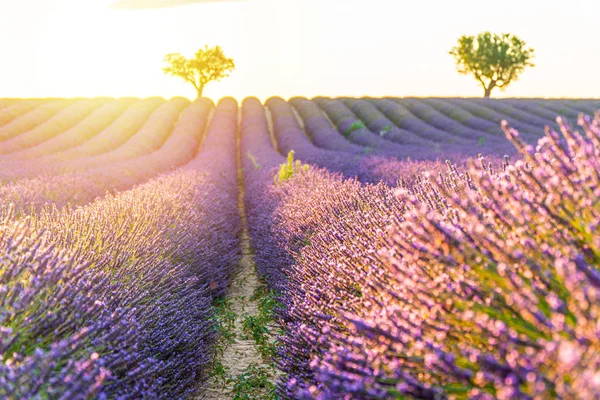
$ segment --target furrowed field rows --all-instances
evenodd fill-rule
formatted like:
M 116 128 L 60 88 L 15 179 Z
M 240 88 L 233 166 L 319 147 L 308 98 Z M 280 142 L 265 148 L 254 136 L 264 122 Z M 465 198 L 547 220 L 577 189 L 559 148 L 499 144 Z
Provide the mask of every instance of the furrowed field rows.
M 109 103 L 100 107 L 82 121 L 66 130 L 60 134 L 24 149 L 5 155 L 2 159 L 9 160 L 21 160 L 39 157 L 46 155 L 60 152 L 78 146 L 105 129 L 111 124 L 132 105 L 134 100 L 120 99 Z
M 40 124 L 45 122 L 67 107 L 75 102 L 75 100 L 55 100 L 44 103 L 21 115 L 17 114 L 17 118 L 8 120 L 0 129 L 0 140 L 5 141 L 27 131 Z
M 38 144 L 63 132 L 74 125 L 77 124 L 94 111 L 106 103 L 106 100 L 89 100 L 77 102 L 67 107 L 48 120 L 32 129 L 8 140 L 3 141 L 3 145 L 1 150 L 2 154 L 13 153 Z
M 342 102 L 337 100 L 319 98 L 314 100 L 327 115 L 339 132 L 340 132 L 350 141 L 356 144 L 378 152 L 380 154 L 405 158 L 415 149 L 405 145 L 403 146 L 391 143 L 373 132 L 369 131 L 367 127 L 359 122 L 355 114 Z
M 156 119 L 164 116 L 160 112 L 164 107 L 163 100 L 157 99 L 150 99 L 133 105 L 107 128 L 93 136 L 81 144 L 73 146 L 76 141 L 70 143 L 71 147 L 63 151 L 23 162 L 17 161 L 16 165 L 11 169 L 12 176 L 7 176 L 8 180 L 12 180 L 40 175 L 41 171 L 51 174 L 53 170 L 57 173 L 68 171 L 71 163 L 76 168 L 83 158 L 86 161 L 94 156 L 104 156 L 112 151 L 120 151 L 116 148 L 124 144 L 128 145 L 138 133 L 142 135 L 148 131 L 152 132 L 156 130 L 156 121 L 147 120 L 152 115 L 159 114 Z M 83 136 L 78 124 L 74 129 L 77 138 Z M 70 132 L 64 134 L 71 137 L 75 136 Z M 83 125 L 83 130 L 87 130 L 87 126 Z M 46 142 L 41 144 L 42 149 Z M 145 130 L 140 128 L 147 126 Z
M 36 105 L 40 104 L 40 102 L 32 100 L 26 100 L 28 101 L 2 102 L 2 108 L 0 108 L 0 127 L 5 125 L 11 121 L 24 114 L 32 110 Z
M 375 182 L 381 180 L 394 184 L 399 177 L 399 169 L 405 164 L 400 164 L 396 159 L 373 155 L 364 150 L 357 154 L 349 154 L 345 151 L 316 147 L 309 138 L 319 135 L 319 128 L 331 136 L 337 134 L 325 119 L 319 118 L 322 125 L 318 125 L 313 121 L 310 131 L 303 129 L 296 117 L 292 107 L 282 99 L 272 98 L 267 101 L 266 106 L 270 112 L 274 134 L 278 147 L 282 154 L 287 154 L 293 150 L 296 157 L 304 162 L 320 167 L 325 168 L 349 178 L 356 177 L 362 182 Z
M 600 397 L 600 117 L 596 100 L 412 98 L 272 98 L 263 104 L 256 98 L 191 101 L 184 99 L 0 99 L 0 398 L 10 399 L 356 399 L 587 399 Z
M 161 113 L 160 107 L 152 115 L 159 114 L 154 123 L 143 123 L 156 107 L 155 103 L 133 110 L 129 117 L 142 117 L 140 122 L 128 121 L 122 118 L 127 115 L 127 111 L 108 128 L 92 139 L 94 144 L 110 151 L 104 152 L 88 145 L 91 140 L 73 149 L 78 155 L 67 170 L 63 164 L 63 170 L 52 170 L 53 164 L 49 162 L 47 157 L 41 157 L 42 162 L 36 170 L 41 171 L 48 162 L 49 174 L 16 181 L 0 187 L 0 194 L 6 202 L 15 202 L 19 211 L 31 208 L 39 209 L 49 202 L 61 207 L 67 204 L 86 204 L 107 191 L 127 189 L 161 172 L 170 170 L 191 160 L 200 141 L 208 114 L 213 106 L 210 100 L 200 99 L 182 111 L 177 122 L 173 127 L 173 122 L 181 109 L 181 104 L 176 105 L 175 110 L 167 108 Z M 150 140 L 141 141 L 137 139 L 138 135 L 147 139 L 171 132 L 160 147 L 154 146 Z M 119 143 L 124 141 L 112 139 L 120 132 L 132 137 L 115 150 L 111 150 L 115 141 Z M 23 169 L 6 170 L 6 174 L 19 174 L 20 179 L 24 176 Z M 171 120 L 165 119 L 165 111 L 171 115 Z M 86 158 L 80 155 L 84 152 L 92 155 Z M 144 125 L 134 136 L 134 129 Z
M 396 126 L 380 111 L 369 101 L 362 99 L 343 99 L 344 102 L 367 127 L 372 131 L 389 140 L 400 144 L 409 145 L 409 144 L 418 145 L 433 146 L 433 141 L 419 136 L 412 132 L 400 128 Z

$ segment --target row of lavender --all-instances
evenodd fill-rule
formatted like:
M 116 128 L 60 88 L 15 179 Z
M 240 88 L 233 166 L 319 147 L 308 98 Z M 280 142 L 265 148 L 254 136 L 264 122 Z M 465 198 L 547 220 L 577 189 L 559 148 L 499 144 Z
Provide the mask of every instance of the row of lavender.
M 181 168 L 124 192 L 99 198 L 91 204 L 75 208 L 60 204 L 37 208 L 26 219 L 15 214 L 15 207 L 23 212 L 34 198 L 23 195 L 14 207 L 3 207 L 0 228 L 0 251 L 3 261 L 0 271 L 0 397 L 18 399 L 41 398 L 182 398 L 197 392 L 206 375 L 206 368 L 211 359 L 215 332 L 212 321 L 212 300 L 226 291 L 240 258 L 239 238 L 241 226 L 237 205 L 236 159 L 237 105 L 233 99 L 223 99 L 216 109 L 199 153 L 195 155 L 198 143 L 190 140 L 172 144 L 175 155 L 166 151 L 136 160 L 137 164 L 128 166 L 139 183 L 139 174 L 149 177 L 156 172 L 153 163 L 177 163 L 182 150 L 192 151 L 191 161 Z M 88 173 L 57 176 L 53 186 L 67 202 L 70 196 L 82 195 L 87 199 L 85 179 L 102 175 L 123 183 L 119 174 L 129 170 L 111 165 L 93 175 Z M 211 106 L 206 100 L 200 100 L 185 109 L 172 135 L 198 138 Z M 67 185 L 62 193 L 60 184 Z
M 505 132 L 523 161 L 488 164 L 481 158 L 463 172 L 451 164 L 444 174 L 423 174 L 418 180 L 395 187 L 365 184 L 320 169 L 298 170 L 290 180 L 273 184 L 274 166 L 282 162 L 282 156 L 269 147 L 268 128 L 259 103 L 249 99 L 243 104 L 244 115 L 252 115 L 254 124 L 242 130 L 242 147 L 248 154 L 245 170 L 247 185 L 253 185 L 246 198 L 253 244 L 258 250 L 257 264 L 262 275 L 280 295 L 279 321 L 283 329 L 278 362 L 283 373 L 279 387 L 280 397 L 293 399 L 388 398 L 478 398 L 482 399 L 593 398 L 600 396 L 600 234 L 600 120 L 581 119 L 581 135 L 561 122 L 562 138 L 550 129 L 534 148 L 508 126 Z M 274 98 L 267 103 L 273 133 L 281 150 L 298 127 L 282 102 Z M 318 121 L 303 116 L 309 130 L 317 131 Z

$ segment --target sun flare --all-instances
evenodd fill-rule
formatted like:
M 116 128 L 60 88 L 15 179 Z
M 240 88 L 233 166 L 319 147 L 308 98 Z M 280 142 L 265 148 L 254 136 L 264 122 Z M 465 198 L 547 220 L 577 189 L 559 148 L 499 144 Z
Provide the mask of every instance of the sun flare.
M 0 51 L 5 57 L 0 66 L 0 83 L 5 97 L 178 96 L 194 97 L 193 89 L 166 77 L 161 71 L 165 54 L 179 52 L 190 55 L 205 44 L 222 46 L 236 61 L 239 66 L 229 79 L 207 88 L 206 94 L 214 99 L 230 94 L 239 99 L 252 94 L 264 100 L 273 94 L 282 96 L 351 95 L 479 96 L 479 88 L 470 78 L 458 76 L 448 52 L 459 35 L 476 33 L 482 29 L 514 32 L 537 49 L 536 68 L 498 96 L 553 97 L 596 97 L 600 84 L 595 71 L 600 59 L 596 37 L 594 16 L 600 12 L 600 2 L 576 0 L 566 9 L 559 0 L 546 2 L 506 0 L 502 9 L 491 12 L 492 3 L 463 0 L 457 2 L 407 3 L 384 0 L 327 0 L 167 1 L 125 1 L 117 8 L 113 0 L 28 0 L 0 3 L 0 36 L 9 39 L 0 42 Z M 562 27 L 561 21 L 570 21 Z

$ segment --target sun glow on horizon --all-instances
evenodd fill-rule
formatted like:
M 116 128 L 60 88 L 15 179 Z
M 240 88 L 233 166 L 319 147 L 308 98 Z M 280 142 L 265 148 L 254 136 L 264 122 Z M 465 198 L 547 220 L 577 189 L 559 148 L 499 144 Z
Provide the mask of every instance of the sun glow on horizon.
M 0 97 L 95 97 L 100 96 L 171 97 L 178 96 L 195 97 L 191 85 L 162 73 L 163 58 L 167 53 L 180 52 L 188 56 L 204 45 L 220 45 L 236 63 L 236 69 L 229 78 L 207 85 L 205 95 L 212 98 L 255 96 L 262 100 L 274 95 L 285 97 L 304 96 L 481 96 L 482 90 L 472 77 L 459 76 L 448 52 L 460 35 L 485 31 L 515 33 L 536 49 L 535 67 L 528 70 L 504 92 L 494 92 L 493 97 L 600 97 L 600 79 L 596 73 L 600 58 L 593 19 L 600 13 L 600 3 L 590 0 L 576 0 L 565 10 L 562 2 L 528 2 L 505 0 L 496 17 L 490 18 L 490 9 L 497 3 L 465 0 L 455 2 L 429 1 L 409 4 L 388 0 L 260 0 L 201 2 L 180 7 L 126 10 L 112 8 L 108 0 L 49 0 L 24 0 L 0 3 L 0 35 L 9 39 L 0 43 L 0 51 L 4 56 L 0 68 Z

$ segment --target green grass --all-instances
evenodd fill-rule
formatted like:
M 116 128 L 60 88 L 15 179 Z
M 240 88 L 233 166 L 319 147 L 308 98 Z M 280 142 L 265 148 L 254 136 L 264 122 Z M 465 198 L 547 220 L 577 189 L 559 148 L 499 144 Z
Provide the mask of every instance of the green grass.
M 379 135 L 383 137 L 385 136 L 392 131 L 392 126 L 390 125 L 386 125 L 383 129 L 379 131 Z
M 285 181 L 291 178 L 300 171 L 304 171 L 308 170 L 308 165 L 304 164 L 304 165 L 298 160 L 294 161 L 294 150 L 290 150 L 287 156 L 287 161 L 280 165 L 279 172 L 274 178 L 275 183 L 280 183 Z
M 366 127 L 362 121 L 358 120 L 354 122 L 353 122 L 349 128 L 344 132 L 344 137 L 348 138 L 351 133 L 357 130 L 366 129 Z

